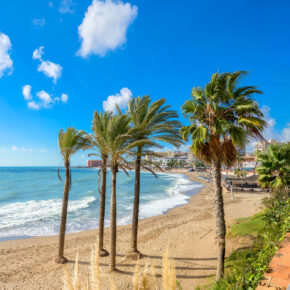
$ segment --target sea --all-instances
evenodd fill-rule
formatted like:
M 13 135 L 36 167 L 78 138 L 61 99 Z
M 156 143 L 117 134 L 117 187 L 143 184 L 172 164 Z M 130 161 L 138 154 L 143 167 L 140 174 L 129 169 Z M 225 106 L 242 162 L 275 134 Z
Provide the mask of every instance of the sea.
M 59 229 L 65 173 L 64 168 L 60 168 L 60 174 L 63 178 L 63 182 L 59 180 L 57 173 L 57 167 L 0 167 L 0 241 L 25 238 L 37 236 L 48 236 L 58 234 Z M 203 184 L 192 182 L 185 175 L 177 174 L 158 173 L 158 179 L 148 172 L 141 172 L 140 219 L 162 214 L 170 209 L 187 203 L 190 196 L 198 193 Z M 100 196 L 97 189 L 98 169 L 92 168 L 72 168 L 72 184 L 69 199 L 67 223 L 67 234 L 96 228 L 98 227 L 99 205 Z M 134 187 L 134 171 L 130 171 L 128 176 L 123 172 L 117 173 L 117 225 L 123 225 L 130 224 L 132 219 L 132 210 Z M 106 203 L 105 226 L 109 226 L 111 183 L 111 171 L 107 172 L 107 186 Z

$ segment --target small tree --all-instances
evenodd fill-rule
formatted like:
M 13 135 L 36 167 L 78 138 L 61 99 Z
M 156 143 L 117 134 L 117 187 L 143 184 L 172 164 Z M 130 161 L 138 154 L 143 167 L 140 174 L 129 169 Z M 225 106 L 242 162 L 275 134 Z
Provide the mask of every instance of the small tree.
M 257 171 L 259 175 L 258 180 L 261 186 L 261 187 L 265 188 L 282 189 L 287 195 L 290 183 L 290 143 L 283 143 L 279 144 L 272 145 L 268 147 L 266 153 L 257 153 L 257 161 L 261 164 L 257 167 Z
M 69 128 L 65 131 L 62 129 L 60 130 L 58 138 L 59 149 L 64 161 L 65 169 L 65 180 L 63 198 L 61 217 L 60 227 L 59 234 L 59 241 L 58 256 L 55 261 L 56 263 L 60 263 L 62 264 L 67 262 L 67 260 L 64 256 L 64 249 L 66 226 L 67 212 L 69 193 L 71 186 L 71 179 L 70 162 L 71 156 L 81 149 L 86 149 L 89 145 L 87 141 L 84 137 L 84 133 L 73 128 Z M 61 178 L 58 171 L 59 178 Z
M 95 111 L 91 129 L 94 133 L 89 135 L 85 133 L 85 137 L 91 145 L 91 148 L 97 150 L 98 154 L 88 154 L 91 155 L 97 155 L 101 157 L 102 161 L 102 167 L 99 172 L 98 181 L 98 188 L 100 195 L 99 218 L 98 243 L 99 255 L 106 256 L 109 254 L 107 250 L 104 249 L 104 228 L 105 212 L 106 190 L 107 163 L 108 159 L 107 133 L 107 129 L 109 122 L 113 115 L 111 112 L 99 112 Z M 101 189 L 99 189 L 99 183 L 101 177 Z

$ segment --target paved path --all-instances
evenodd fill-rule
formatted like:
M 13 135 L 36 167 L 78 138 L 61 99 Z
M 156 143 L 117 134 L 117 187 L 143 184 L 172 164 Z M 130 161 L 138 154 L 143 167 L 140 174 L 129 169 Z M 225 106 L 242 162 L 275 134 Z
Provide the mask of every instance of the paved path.
M 281 247 L 277 251 L 272 260 L 269 266 L 269 271 L 265 274 L 263 279 L 260 284 L 257 288 L 257 290 L 268 289 L 285 289 L 290 290 L 290 233 L 287 233 L 281 244 Z

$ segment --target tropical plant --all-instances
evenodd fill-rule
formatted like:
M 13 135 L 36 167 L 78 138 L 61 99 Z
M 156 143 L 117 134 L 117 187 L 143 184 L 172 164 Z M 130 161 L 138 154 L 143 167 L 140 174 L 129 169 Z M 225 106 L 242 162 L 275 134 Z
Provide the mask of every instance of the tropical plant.
M 150 168 L 145 166 L 149 163 L 141 160 L 144 155 L 159 156 L 151 150 L 154 147 L 161 148 L 160 141 L 166 143 L 178 146 L 182 143 L 179 133 L 180 123 L 176 119 L 178 116 L 176 111 L 170 110 L 170 106 L 165 105 L 165 99 L 163 98 L 151 103 L 151 100 L 149 96 L 138 97 L 140 96 L 131 98 L 128 104 L 128 113 L 132 121 L 132 126 L 134 129 L 134 140 L 139 142 L 135 153 L 135 183 L 134 194 L 133 215 L 132 226 L 131 249 L 127 256 L 135 259 L 140 256 L 137 245 L 138 235 L 139 206 L 140 190 L 140 170 L 143 163 L 143 168 L 153 172 Z
M 107 129 L 109 121 L 112 117 L 112 112 L 99 112 L 95 111 L 91 129 L 92 129 L 93 134 L 85 134 L 85 136 L 93 149 L 94 148 L 99 152 L 96 154 L 89 154 L 89 156 L 94 155 L 100 156 L 102 160 L 102 167 L 99 172 L 98 181 L 98 189 L 100 196 L 99 218 L 98 245 L 99 255 L 103 257 L 109 255 L 108 251 L 104 249 L 104 226 L 105 212 L 106 190 L 107 163 L 108 159 L 107 136 Z M 101 177 L 101 190 L 99 187 L 99 183 Z
M 68 204 L 69 192 L 71 188 L 71 183 L 70 160 L 71 156 L 77 152 L 77 151 L 87 149 L 89 145 L 87 141 L 84 137 L 83 132 L 79 131 L 74 128 L 69 127 L 65 132 L 63 129 L 60 130 L 58 138 L 58 143 L 60 152 L 64 161 L 65 169 L 65 180 L 63 198 L 61 217 L 59 236 L 59 241 L 58 256 L 55 261 L 57 263 L 66 263 L 67 259 L 64 256 L 64 252 L 65 234 L 66 228 L 67 210 Z M 58 175 L 61 181 L 61 178 L 58 169 Z
M 260 184 L 264 189 L 268 187 L 276 189 L 282 189 L 287 195 L 290 184 L 290 143 L 283 143 L 281 144 L 275 144 L 268 147 L 266 153 L 258 153 L 257 158 L 258 163 L 261 164 L 257 168 L 258 175 L 258 180 Z
M 244 146 L 248 137 L 253 137 L 262 138 L 262 131 L 266 124 L 256 102 L 252 98 L 252 94 L 262 93 L 252 86 L 243 87 L 239 87 L 238 82 L 241 77 L 245 72 L 238 71 L 234 73 L 217 73 L 213 74 L 211 80 L 203 89 L 200 87 L 194 87 L 192 91 L 192 98 L 184 103 L 182 107 L 183 114 L 190 122 L 190 126 L 184 126 L 180 131 L 184 140 L 188 140 L 188 136 L 191 135 L 192 142 L 191 149 L 198 159 L 200 159 L 211 165 L 212 180 L 213 184 L 216 224 L 216 231 L 218 246 L 218 260 L 217 264 L 216 281 L 223 277 L 224 273 L 225 241 L 226 229 L 224 215 L 223 199 L 221 181 L 221 163 L 230 166 L 236 161 L 237 152 L 235 146 Z
M 206 167 L 205 163 L 201 160 L 194 160 L 194 162 L 193 163 L 195 168 L 199 168 L 199 167 L 203 168 Z
M 240 168 L 241 168 L 241 162 L 245 161 L 244 160 L 243 156 L 238 152 L 237 155 L 236 159 L 237 163 L 237 167 Z
M 176 161 L 173 159 L 169 159 L 171 160 L 168 160 L 166 165 L 167 165 L 168 168 L 172 168 L 176 167 Z
M 235 174 L 237 178 L 239 178 L 243 176 L 243 172 L 240 168 L 236 168 L 234 172 L 234 174 Z
M 126 155 L 130 155 L 133 148 L 136 148 L 139 144 L 143 144 L 144 140 L 133 140 L 134 129 L 129 126 L 131 121 L 130 117 L 126 114 L 119 113 L 119 114 L 114 116 L 109 120 L 107 128 L 107 148 L 109 155 L 109 161 L 112 173 L 112 183 L 111 206 L 111 215 L 110 219 L 111 227 L 110 258 L 109 267 L 111 272 L 116 270 L 116 215 L 117 211 L 116 196 L 116 188 L 117 174 L 120 169 L 124 170 L 128 176 L 126 169 L 131 169 L 130 164 L 126 160 Z
M 262 221 L 262 226 L 258 226 L 257 229 L 259 228 L 257 235 L 251 247 L 243 248 L 234 251 L 227 260 L 227 265 L 229 270 L 227 276 L 214 285 L 209 289 L 214 289 L 218 290 L 225 289 L 255 289 L 263 277 L 265 272 L 269 271 L 269 264 L 280 245 L 281 241 L 285 238 L 285 234 L 290 231 L 290 218 L 289 214 L 290 208 L 290 199 L 281 199 L 277 196 L 271 196 L 267 201 L 268 206 L 264 212 L 252 218 L 252 222 Z M 242 221 L 239 225 L 243 228 L 242 235 L 250 235 L 253 228 L 250 225 L 250 221 Z

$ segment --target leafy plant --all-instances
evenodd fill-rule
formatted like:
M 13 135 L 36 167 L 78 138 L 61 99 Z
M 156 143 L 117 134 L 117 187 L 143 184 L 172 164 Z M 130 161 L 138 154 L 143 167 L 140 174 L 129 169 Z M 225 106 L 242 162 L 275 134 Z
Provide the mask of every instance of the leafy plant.
M 270 207 L 261 215 L 258 215 L 251 220 L 261 219 L 261 217 L 266 225 L 262 228 L 261 228 L 256 240 L 250 249 L 244 249 L 233 252 L 227 260 L 227 264 L 231 264 L 231 269 L 229 274 L 223 279 L 214 284 L 211 289 L 215 289 L 219 290 L 226 289 L 256 289 L 256 287 L 266 271 L 268 270 L 268 266 L 286 232 L 290 231 L 290 218 L 289 214 L 290 210 L 290 199 L 280 199 L 271 197 Z M 247 219 L 244 223 L 248 223 Z
M 261 186 L 265 188 L 269 187 L 276 189 L 283 189 L 284 192 L 288 193 L 288 189 L 290 185 L 290 143 L 283 143 L 281 144 L 275 144 L 268 147 L 266 153 L 260 153 L 257 155 L 258 161 L 261 165 L 256 169 L 259 175 L 258 179 Z

